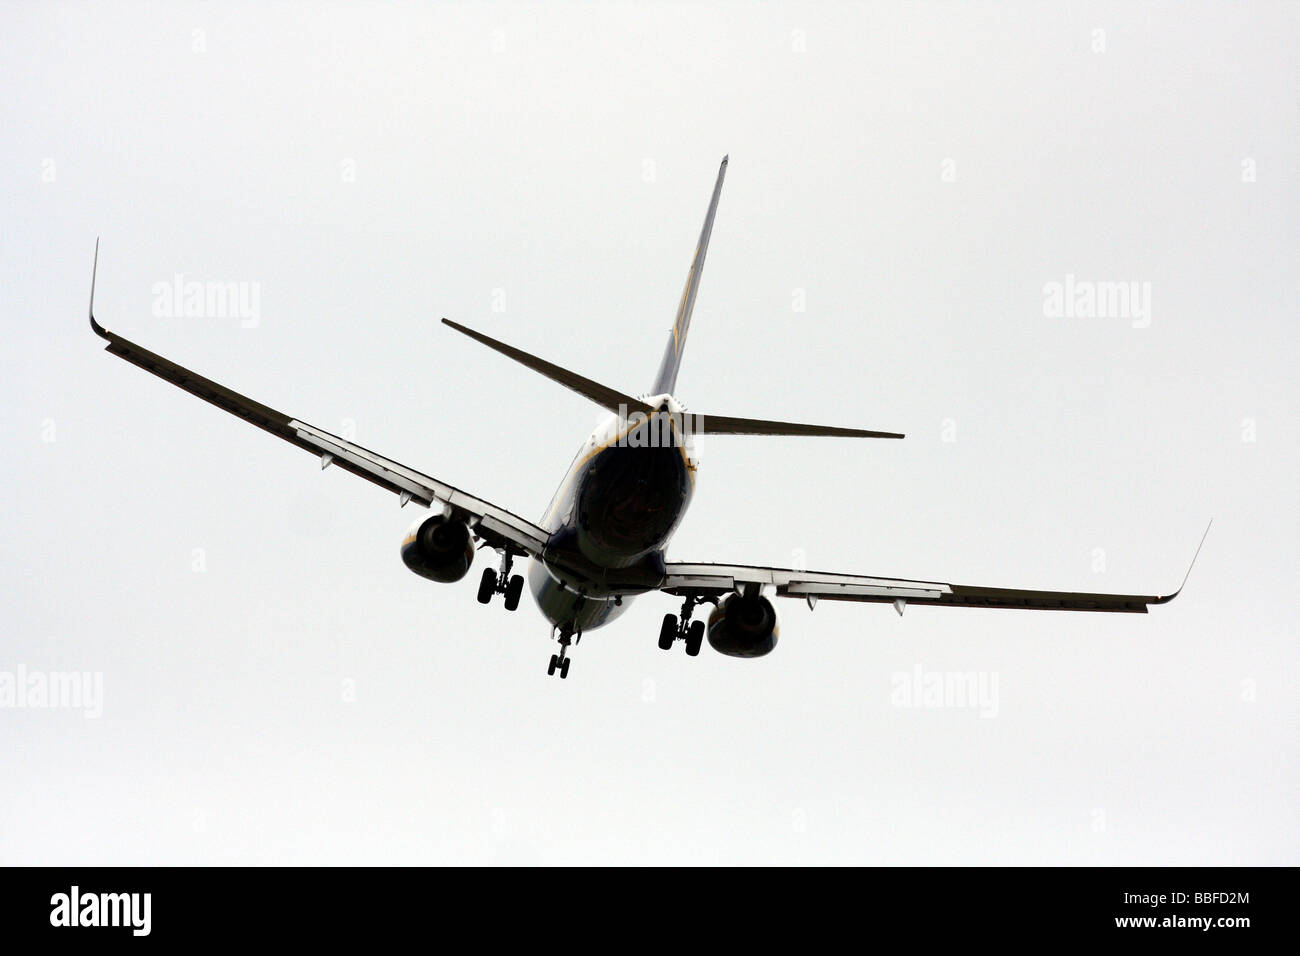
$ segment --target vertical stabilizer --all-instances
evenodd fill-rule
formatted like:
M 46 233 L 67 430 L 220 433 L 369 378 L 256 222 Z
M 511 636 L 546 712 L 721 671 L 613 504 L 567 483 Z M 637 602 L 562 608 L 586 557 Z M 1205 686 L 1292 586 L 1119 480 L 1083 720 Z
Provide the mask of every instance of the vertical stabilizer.
M 654 394 L 673 393 L 698 289 L 729 158 L 723 157 L 702 230 L 681 297 L 671 333 L 652 392 Z

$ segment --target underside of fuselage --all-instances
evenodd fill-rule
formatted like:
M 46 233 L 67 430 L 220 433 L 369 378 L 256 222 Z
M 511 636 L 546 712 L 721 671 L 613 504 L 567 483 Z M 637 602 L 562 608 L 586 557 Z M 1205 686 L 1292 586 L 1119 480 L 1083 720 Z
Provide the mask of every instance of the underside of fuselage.
M 688 438 L 683 432 L 680 406 L 664 397 L 654 415 L 612 420 L 599 430 L 578 455 L 544 522 L 550 533 L 545 556 L 530 563 L 529 586 L 542 612 L 556 628 L 587 631 L 613 620 L 636 594 L 657 589 L 664 575 L 663 549 L 690 504 L 695 477 L 695 464 Z

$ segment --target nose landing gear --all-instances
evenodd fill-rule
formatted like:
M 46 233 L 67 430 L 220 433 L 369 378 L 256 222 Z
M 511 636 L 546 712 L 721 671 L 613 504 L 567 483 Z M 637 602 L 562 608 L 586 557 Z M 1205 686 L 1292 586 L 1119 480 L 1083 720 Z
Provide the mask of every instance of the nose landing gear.
M 490 568 L 484 568 L 477 594 L 478 603 L 489 604 L 493 595 L 499 593 L 504 594 L 504 606 L 509 612 L 517 609 L 522 592 L 524 580 L 521 575 L 510 575 L 513 558 L 513 551 L 508 546 L 504 551 L 499 571 L 494 571 Z
M 670 650 L 677 640 L 684 640 L 687 656 L 697 656 L 701 650 L 705 629 L 705 621 L 690 621 L 696 605 L 704 602 L 704 598 L 693 595 L 685 597 L 681 612 L 680 621 L 676 615 L 666 613 L 661 626 L 658 643 L 659 649 Z
M 552 676 L 558 671 L 561 679 L 567 678 L 569 667 L 571 662 L 567 655 L 570 645 L 580 641 L 581 632 L 574 629 L 572 625 L 562 625 L 559 630 L 559 637 L 560 649 L 559 654 L 551 656 L 548 668 L 548 675 Z

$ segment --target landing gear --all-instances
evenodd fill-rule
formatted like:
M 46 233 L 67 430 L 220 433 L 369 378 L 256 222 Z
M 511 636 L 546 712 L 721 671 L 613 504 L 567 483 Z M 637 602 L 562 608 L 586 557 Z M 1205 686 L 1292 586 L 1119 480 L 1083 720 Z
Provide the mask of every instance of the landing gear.
M 664 617 L 659 634 L 658 647 L 663 650 L 670 650 L 677 640 L 684 640 L 687 656 L 697 656 L 701 649 L 705 632 L 705 621 L 690 621 L 695 606 L 704 602 L 703 598 L 692 595 L 685 598 L 681 612 L 680 622 L 676 615 L 668 614 Z
M 677 636 L 678 627 L 676 616 L 670 613 L 665 615 L 661 628 L 658 643 L 659 648 L 663 650 L 670 650 Z
M 497 578 L 496 572 L 490 568 L 484 568 L 477 594 L 477 598 L 478 602 L 485 605 L 490 603 L 492 597 L 496 590 Z
M 559 636 L 560 650 L 558 655 L 552 655 L 549 662 L 548 671 L 548 676 L 554 676 L 558 669 L 560 679 L 566 679 L 571 661 L 567 656 L 570 645 L 580 640 L 581 633 L 573 630 L 572 625 L 565 625 L 560 627 Z
M 522 591 L 524 580 L 521 575 L 514 575 L 509 581 L 504 592 L 504 605 L 507 611 L 514 611 L 518 607 Z
M 550 662 L 548 668 L 548 675 L 554 675 L 558 669 L 561 679 L 566 679 L 571 661 L 567 657 L 563 659 L 556 655 L 551 655 Z
M 705 621 L 694 621 L 690 626 L 689 630 L 686 637 L 686 652 L 688 656 L 697 656 L 700 652 L 705 632 Z
M 499 593 L 504 595 L 504 606 L 509 611 L 517 610 L 524 583 L 522 575 L 510 575 L 513 558 L 513 552 L 507 547 L 503 555 L 499 571 L 488 568 L 484 569 L 477 592 L 478 603 L 489 604 L 493 595 Z

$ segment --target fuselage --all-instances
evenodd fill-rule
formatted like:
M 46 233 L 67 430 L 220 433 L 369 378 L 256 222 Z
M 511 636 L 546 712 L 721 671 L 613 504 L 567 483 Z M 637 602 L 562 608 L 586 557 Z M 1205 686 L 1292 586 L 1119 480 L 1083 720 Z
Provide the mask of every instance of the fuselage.
M 655 414 L 612 415 L 597 428 L 580 448 L 540 523 L 550 533 L 544 556 L 531 559 L 527 582 L 540 610 L 553 625 L 584 632 L 610 622 L 626 608 L 634 595 L 656 589 L 664 576 L 664 549 L 692 499 L 697 464 L 687 415 L 669 394 L 646 398 Z M 617 571 L 618 586 L 607 584 L 608 573 Z

